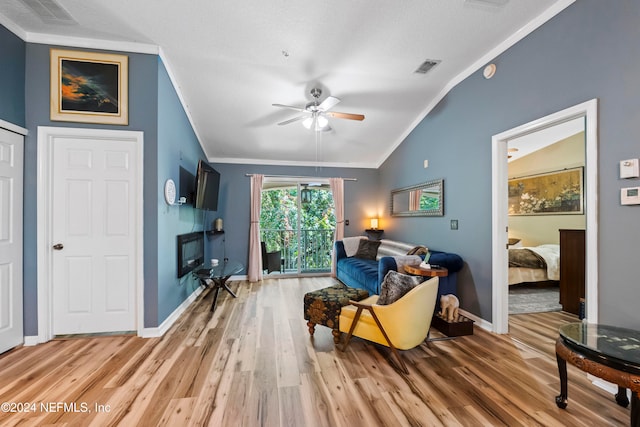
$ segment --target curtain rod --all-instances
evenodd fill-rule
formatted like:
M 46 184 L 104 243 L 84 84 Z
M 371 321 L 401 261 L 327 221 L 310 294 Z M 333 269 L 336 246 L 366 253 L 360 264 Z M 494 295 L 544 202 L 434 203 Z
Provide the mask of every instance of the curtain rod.
M 264 177 L 269 178 L 282 178 L 303 179 L 327 179 L 331 177 L 321 177 L 301 176 L 279 175 L 264 175 Z M 357 178 L 343 178 L 344 181 L 357 181 Z M 250 177 L 254 175 L 255 174 L 250 174 L 249 173 L 245 174 L 246 177 Z

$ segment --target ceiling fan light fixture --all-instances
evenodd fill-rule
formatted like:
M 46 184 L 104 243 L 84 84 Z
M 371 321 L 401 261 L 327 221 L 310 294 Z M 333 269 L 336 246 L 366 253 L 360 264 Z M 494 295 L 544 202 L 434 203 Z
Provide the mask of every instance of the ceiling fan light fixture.
M 303 120 L 302 124 L 306 129 L 310 130 L 313 124 L 313 117 L 311 116 Z
M 317 118 L 317 127 L 321 129 L 327 128 L 328 122 L 327 118 L 321 115 L 320 114 Z
M 327 118 L 321 115 L 316 114 L 309 117 L 303 120 L 302 124 L 306 129 L 310 130 L 319 131 L 323 131 L 328 130 L 329 126 L 329 122 Z
M 294 122 L 301 121 L 303 126 L 307 129 L 316 132 L 330 132 L 333 130 L 330 125 L 328 117 L 360 121 L 364 120 L 365 115 L 332 111 L 332 108 L 340 102 L 340 99 L 332 96 L 328 96 L 320 103 L 319 99 L 322 94 L 322 90 L 318 88 L 313 88 L 310 92 L 314 100 L 311 102 L 307 103 L 305 107 L 299 107 L 274 103 L 273 106 L 294 110 L 303 113 L 296 117 L 277 123 L 279 125 L 286 125 Z

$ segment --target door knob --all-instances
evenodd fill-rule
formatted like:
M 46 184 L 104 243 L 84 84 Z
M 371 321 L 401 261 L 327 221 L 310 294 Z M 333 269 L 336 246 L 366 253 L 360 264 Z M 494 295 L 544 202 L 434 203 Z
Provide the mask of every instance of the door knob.
M 59 243 L 54 245 L 53 244 L 53 249 L 56 250 L 62 250 L 64 248 L 63 244 Z

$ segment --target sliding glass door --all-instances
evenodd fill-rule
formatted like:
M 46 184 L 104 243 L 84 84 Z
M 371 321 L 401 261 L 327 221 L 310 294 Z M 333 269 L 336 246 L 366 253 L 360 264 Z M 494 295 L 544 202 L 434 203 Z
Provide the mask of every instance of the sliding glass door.
M 277 179 L 266 181 L 263 188 L 260 226 L 261 230 L 261 240 L 265 242 L 268 252 L 279 252 L 283 262 L 282 274 L 303 274 L 328 273 L 331 269 L 331 252 L 336 221 L 333 199 L 328 183 L 320 181 L 315 182 Z

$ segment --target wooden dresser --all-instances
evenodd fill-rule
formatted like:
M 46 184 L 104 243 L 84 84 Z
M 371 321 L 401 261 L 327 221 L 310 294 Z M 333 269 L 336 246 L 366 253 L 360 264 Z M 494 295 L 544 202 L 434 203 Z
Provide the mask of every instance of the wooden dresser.
M 559 283 L 560 293 L 560 302 L 564 311 L 575 314 L 579 314 L 580 306 L 580 299 L 585 297 L 585 230 L 560 229 L 560 279 Z

